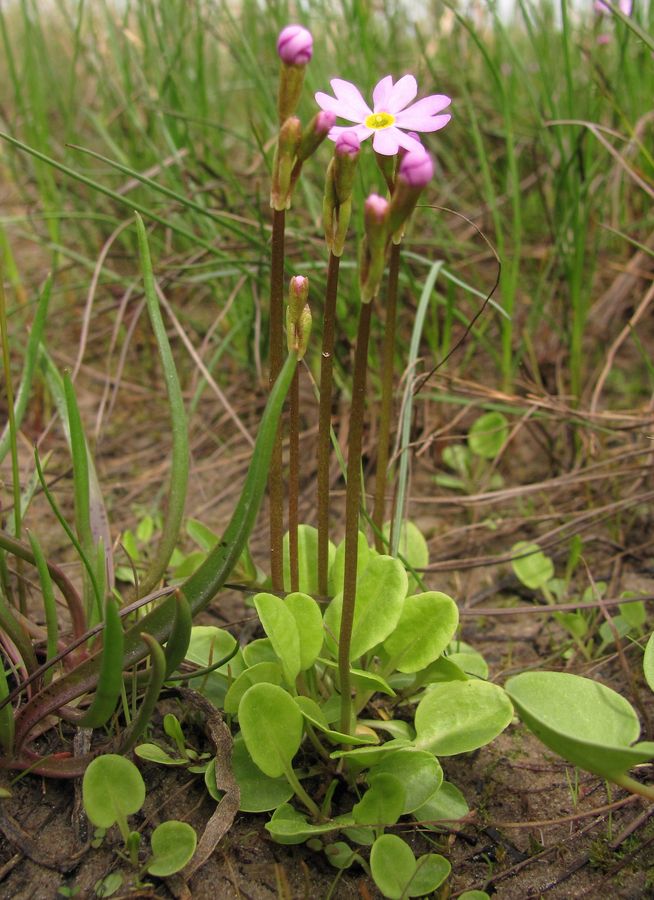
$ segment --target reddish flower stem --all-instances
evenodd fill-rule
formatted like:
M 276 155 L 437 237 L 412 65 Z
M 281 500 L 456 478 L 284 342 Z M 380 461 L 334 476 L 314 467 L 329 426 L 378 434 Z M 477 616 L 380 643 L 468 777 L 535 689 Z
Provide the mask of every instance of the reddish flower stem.
M 283 359 L 284 327 L 284 256 L 285 210 L 273 210 L 272 229 L 270 296 L 269 323 L 269 384 L 271 390 L 282 367 Z M 270 535 L 270 559 L 271 577 L 273 590 L 279 591 L 283 590 L 283 557 L 282 553 L 284 492 L 282 468 L 282 431 L 280 422 L 273 447 L 268 480 Z

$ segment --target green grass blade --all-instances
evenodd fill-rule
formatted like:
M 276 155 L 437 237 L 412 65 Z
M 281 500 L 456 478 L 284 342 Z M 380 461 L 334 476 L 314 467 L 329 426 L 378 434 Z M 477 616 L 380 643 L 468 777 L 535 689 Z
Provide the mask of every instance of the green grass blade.
M 129 728 L 123 734 L 120 746 L 120 752 L 125 753 L 132 749 L 145 730 L 152 716 L 165 679 L 167 666 L 165 653 L 160 644 L 149 633 L 144 632 L 140 635 L 150 654 L 150 667 L 148 683 L 140 707 Z
M 56 657 L 58 650 L 59 624 L 52 578 L 42 548 L 35 534 L 29 532 L 29 538 L 40 582 L 46 622 L 47 637 L 46 652 L 46 661 Z M 52 679 L 54 669 L 50 668 L 44 675 L 44 683 L 48 684 Z
M 170 482 L 166 515 L 159 543 L 148 568 L 140 582 L 140 591 L 142 595 L 149 593 L 156 585 L 164 573 L 176 545 L 184 513 L 189 471 L 189 451 L 187 423 L 182 393 L 176 368 L 156 294 L 154 278 L 146 231 L 140 215 L 136 212 L 136 223 L 141 264 L 147 308 L 157 343 L 165 380 L 172 422 L 172 449 Z

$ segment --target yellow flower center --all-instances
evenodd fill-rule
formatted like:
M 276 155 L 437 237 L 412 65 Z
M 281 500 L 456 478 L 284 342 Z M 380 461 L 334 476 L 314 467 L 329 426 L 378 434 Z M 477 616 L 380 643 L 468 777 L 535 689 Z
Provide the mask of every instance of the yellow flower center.
M 378 130 L 387 128 L 393 125 L 395 120 L 395 117 L 389 113 L 385 112 L 379 112 L 369 115 L 365 120 L 365 126 L 371 129 Z

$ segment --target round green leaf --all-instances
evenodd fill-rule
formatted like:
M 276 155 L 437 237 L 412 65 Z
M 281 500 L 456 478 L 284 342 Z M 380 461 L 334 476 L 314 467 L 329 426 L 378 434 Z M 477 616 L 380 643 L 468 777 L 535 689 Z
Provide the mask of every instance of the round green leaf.
M 497 685 L 488 682 L 469 680 L 434 684 L 429 687 L 425 696 L 418 705 L 415 716 L 416 738 L 415 745 L 420 749 L 426 749 L 438 756 L 449 756 L 476 749 L 488 743 L 507 727 L 513 716 L 512 706 L 505 692 Z
M 644 676 L 651 690 L 654 691 L 654 631 L 648 640 L 645 650 L 643 664 Z
M 262 683 L 254 685 L 245 692 L 239 705 L 238 716 L 242 734 L 250 756 L 263 773 L 272 778 L 276 778 L 284 774 L 298 750 L 302 739 L 304 719 L 298 707 L 291 696 L 282 688 L 275 685 Z
M 416 525 L 409 520 L 403 520 L 400 531 L 400 537 L 398 549 L 402 558 L 412 569 L 419 570 L 425 568 L 429 563 L 429 552 L 427 543 L 422 533 Z M 412 594 L 421 588 L 414 574 L 409 574 L 408 594 Z M 386 522 L 383 527 L 383 535 L 389 540 L 392 522 Z
M 451 864 L 442 855 L 430 853 L 419 857 L 416 863 L 416 869 L 407 892 L 408 897 L 419 897 L 431 894 L 444 882 L 451 872 Z
M 224 700 L 224 711 L 230 714 L 237 714 L 240 701 L 246 690 L 256 683 L 268 683 L 280 685 L 282 680 L 282 669 L 278 662 L 261 662 L 247 669 L 239 675 L 229 688 Z
M 334 820 L 318 824 L 309 823 L 306 817 L 289 804 L 285 803 L 278 807 L 265 827 L 276 842 L 284 844 L 298 844 L 327 833 L 341 830 L 347 822 L 340 816 L 338 821 Z
M 430 591 L 405 598 L 399 621 L 394 630 L 384 642 L 384 649 L 394 664 L 394 668 L 405 673 L 413 673 L 423 669 L 439 657 L 449 644 L 457 629 L 459 618 L 458 609 L 454 601 L 442 592 Z
M 421 806 L 413 812 L 414 818 L 429 830 L 438 830 L 436 823 L 441 822 L 449 829 L 456 828 L 456 821 L 464 818 L 469 812 L 469 807 L 461 791 L 452 783 L 444 781 L 438 790 Z
M 151 847 L 153 858 L 147 867 L 147 871 L 154 876 L 165 878 L 181 870 L 188 862 L 194 854 L 197 842 L 196 832 L 188 823 L 172 820 L 160 824 L 153 832 L 151 838 Z
M 495 459 L 508 437 L 509 433 L 509 426 L 506 418 L 500 411 L 493 411 L 482 415 L 474 423 L 468 432 L 468 446 L 475 455 L 488 459 Z
M 404 786 L 398 778 L 388 773 L 383 772 L 374 776 L 370 773 L 369 778 L 370 786 L 361 799 L 352 809 L 352 815 L 356 823 L 360 825 L 392 825 L 396 823 L 402 814 L 405 803 L 405 793 Z
M 324 640 L 324 636 L 321 610 L 315 600 L 306 594 L 300 593 L 291 593 L 286 597 L 285 602 L 287 608 L 294 617 L 298 632 L 300 644 L 300 668 L 303 672 L 312 666 L 320 654 Z
M 643 742 L 633 745 L 640 733 L 640 724 L 634 709 L 624 697 L 601 683 L 569 673 L 561 672 L 527 672 L 510 678 L 505 687 L 522 720 L 544 744 L 575 765 L 610 780 L 618 778 L 634 765 L 645 762 L 654 756 L 654 742 Z
M 380 773 L 386 773 L 392 775 L 398 779 L 404 788 L 405 798 L 401 814 L 409 814 L 425 803 L 434 793 L 438 791 L 443 781 L 443 772 L 438 760 L 429 752 L 410 749 L 402 749 L 385 758 L 371 769 L 368 778 L 369 782 Z
M 226 630 L 213 626 L 194 626 L 191 631 L 191 639 L 185 655 L 186 659 L 202 667 L 206 667 L 231 654 L 237 643 L 236 639 Z M 217 671 L 223 671 L 221 666 Z
M 384 834 L 375 840 L 370 855 L 370 866 L 373 879 L 383 895 L 391 900 L 400 900 L 405 896 L 416 870 L 416 860 L 410 847 L 398 836 L 391 834 Z
M 273 810 L 290 799 L 293 795 L 293 790 L 285 777 L 271 778 L 263 773 L 253 761 L 248 752 L 242 736 L 238 735 L 235 739 L 233 744 L 231 764 L 233 773 L 239 787 L 240 793 L 239 809 L 245 812 L 258 813 Z
M 98 827 L 108 829 L 118 820 L 135 813 L 141 808 L 145 799 L 145 784 L 137 767 L 127 759 L 115 754 L 106 754 L 93 760 L 86 769 L 83 780 L 83 802 L 86 813 L 91 822 Z
M 242 654 L 244 662 L 247 667 L 252 667 L 257 664 L 263 662 L 280 662 L 269 638 L 262 638 L 252 641 L 242 648 Z
M 357 583 L 356 601 L 351 643 L 350 660 L 356 659 L 386 639 L 396 627 L 401 614 L 408 582 L 406 571 L 399 561 L 388 556 L 373 556 Z M 325 614 L 326 642 L 333 655 L 338 654 L 334 636 L 339 635 L 343 597 L 341 592 L 330 604 Z
M 345 539 L 343 539 L 336 549 L 330 565 L 328 588 L 329 596 L 334 597 L 343 591 L 345 552 Z M 358 532 L 358 562 L 357 567 L 358 577 L 360 578 L 365 570 L 370 559 L 375 555 L 375 551 L 369 547 L 365 534 Z
M 492 900 L 487 892 L 479 890 L 471 890 L 465 892 L 459 896 L 459 900 Z
M 545 555 L 535 543 L 520 541 L 513 545 L 511 551 L 512 555 L 519 557 L 512 560 L 512 567 L 515 574 L 521 583 L 532 590 L 536 590 L 544 586 L 554 575 L 554 566 L 550 558 Z
M 262 625 L 271 642 L 273 648 L 281 662 L 285 677 L 289 685 L 293 685 L 300 671 L 300 639 L 295 618 L 282 599 L 270 593 L 259 593 L 254 598 L 254 603 Z

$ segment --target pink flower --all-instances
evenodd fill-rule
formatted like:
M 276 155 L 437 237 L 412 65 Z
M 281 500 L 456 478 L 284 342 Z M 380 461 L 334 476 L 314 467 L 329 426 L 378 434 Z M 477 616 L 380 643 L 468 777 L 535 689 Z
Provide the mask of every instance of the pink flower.
M 618 9 L 625 15 L 630 16 L 632 12 L 633 0 L 618 0 Z M 602 0 L 595 0 L 594 7 L 596 12 L 604 14 L 611 12 L 610 6 Z M 610 0 L 610 2 L 615 2 L 615 0 Z
M 288 65 L 305 65 L 311 60 L 313 48 L 313 39 L 311 33 L 301 25 L 293 24 L 287 26 L 280 32 L 277 43 L 277 51 L 282 61 Z
M 373 148 L 378 154 L 392 156 L 401 148 L 411 151 L 422 147 L 419 141 L 405 131 L 432 132 L 442 128 L 449 122 L 451 115 L 437 115 L 451 103 L 450 98 L 444 95 L 431 95 L 412 104 L 417 94 L 417 83 L 413 75 L 405 75 L 394 84 L 390 75 L 380 80 L 373 91 L 373 110 L 369 108 L 355 84 L 339 79 L 332 79 L 330 83 L 335 97 L 318 91 L 315 96 L 316 101 L 323 110 L 330 110 L 340 117 L 356 124 L 347 126 L 334 126 L 328 136 L 332 141 L 345 131 L 354 132 L 361 142 L 373 135 Z

